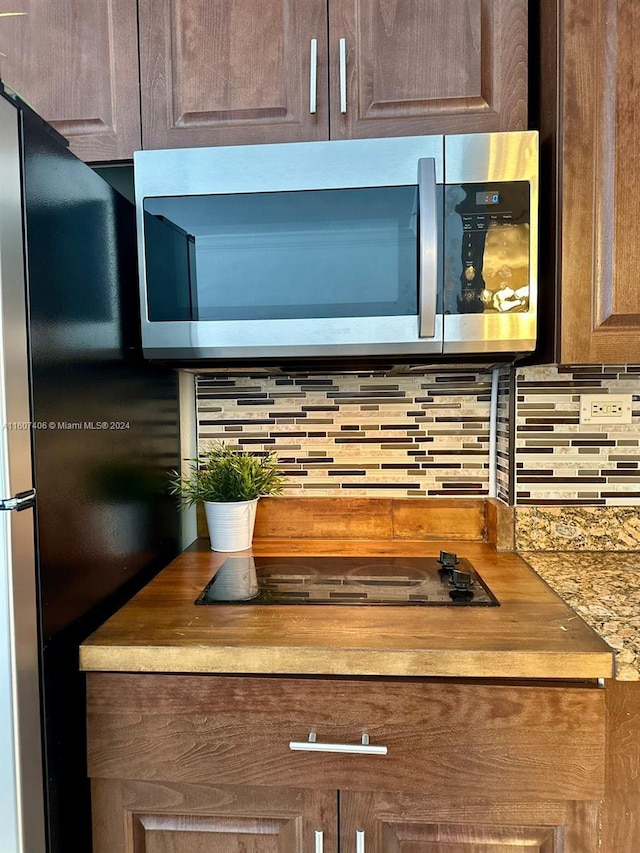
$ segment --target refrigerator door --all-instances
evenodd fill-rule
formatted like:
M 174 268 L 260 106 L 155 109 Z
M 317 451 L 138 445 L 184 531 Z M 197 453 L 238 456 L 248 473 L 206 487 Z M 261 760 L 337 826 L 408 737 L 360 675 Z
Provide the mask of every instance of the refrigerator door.
M 78 645 L 178 553 L 178 506 L 166 488 L 166 473 L 180 465 L 177 374 L 141 358 L 134 206 L 67 150 L 54 130 L 20 101 L 21 160 L 25 231 L 33 469 L 33 485 L 37 491 L 35 522 L 45 794 L 46 836 L 49 853 L 91 849 L 90 793 L 86 767 L 85 680 L 78 666 Z M 32 510 L 8 515 L 29 516 Z
M 0 514 L 0 757 L 0 850 L 37 853 L 45 850 L 43 779 L 42 771 L 41 720 L 34 514 L 28 499 L 21 509 L 11 509 L 11 499 L 32 489 L 30 390 L 23 236 L 23 218 L 18 109 L 0 98 L 0 500 L 5 502 Z

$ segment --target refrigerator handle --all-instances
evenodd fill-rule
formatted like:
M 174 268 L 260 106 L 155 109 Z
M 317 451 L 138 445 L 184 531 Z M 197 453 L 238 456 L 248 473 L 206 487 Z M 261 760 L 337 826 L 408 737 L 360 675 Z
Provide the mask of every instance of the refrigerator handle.
M 438 224 L 436 170 L 435 158 L 419 158 L 418 164 L 419 230 L 419 336 L 426 338 L 435 336 L 437 294 L 438 251 Z
M 34 507 L 35 504 L 36 494 L 35 488 L 29 490 L 17 493 L 14 497 L 0 500 L 0 511 L 15 511 L 19 512 L 26 509 Z

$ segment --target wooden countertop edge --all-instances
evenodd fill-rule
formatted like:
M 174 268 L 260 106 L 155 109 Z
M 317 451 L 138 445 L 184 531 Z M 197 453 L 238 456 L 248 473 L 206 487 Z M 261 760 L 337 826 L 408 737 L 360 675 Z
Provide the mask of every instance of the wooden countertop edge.
M 496 609 L 476 609 L 460 623 L 435 607 L 425 627 L 423 614 L 390 608 L 388 612 L 354 612 L 346 615 L 327 607 L 310 611 L 300 625 L 301 612 L 287 608 L 193 609 L 194 597 L 228 555 L 210 551 L 206 541 L 195 542 L 80 646 L 80 668 L 87 672 L 223 673 L 251 675 L 374 676 L 561 680 L 611 678 L 614 672 L 614 651 L 564 603 L 521 557 L 513 553 L 498 553 L 484 542 L 474 542 L 465 547 L 465 553 L 479 569 L 503 605 Z M 424 555 L 452 549 L 449 542 L 412 541 L 379 543 L 342 540 L 256 540 L 253 545 L 253 555 Z M 559 630 L 566 631 L 567 643 L 558 643 Z
M 140 672 L 279 675 L 319 675 L 477 678 L 480 671 L 483 678 L 582 679 L 613 678 L 613 655 L 606 652 L 588 652 L 502 651 L 436 650 L 429 652 L 408 650 L 398 651 L 363 649 L 335 650 L 276 647 L 240 649 L 236 647 L 202 647 L 176 648 L 152 646 L 89 646 L 80 646 L 80 669 L 86 672 Z

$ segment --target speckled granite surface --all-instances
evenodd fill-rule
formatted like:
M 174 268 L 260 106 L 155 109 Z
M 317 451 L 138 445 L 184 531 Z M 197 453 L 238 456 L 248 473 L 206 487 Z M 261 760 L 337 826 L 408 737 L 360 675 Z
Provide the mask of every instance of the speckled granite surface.
M 532 567 L 616 652 L 616 680 L 640 681 L 640 553 L 582 552 L 557 552 L 553 553 L 521 552 L 520 554 Z
M 516 548 L 520 551 L 640 551 L 640 506 L 575 506 L 557 505 L 559 506 L 516 507 Z

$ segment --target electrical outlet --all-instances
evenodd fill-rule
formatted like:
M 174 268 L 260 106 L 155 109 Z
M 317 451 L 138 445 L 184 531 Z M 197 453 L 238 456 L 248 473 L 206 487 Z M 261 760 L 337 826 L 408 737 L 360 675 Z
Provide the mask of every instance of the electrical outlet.
M 580 424 L 632 424 L 632 394 L 604 394 L 590 395 L 586 394 L 580 396 Z

